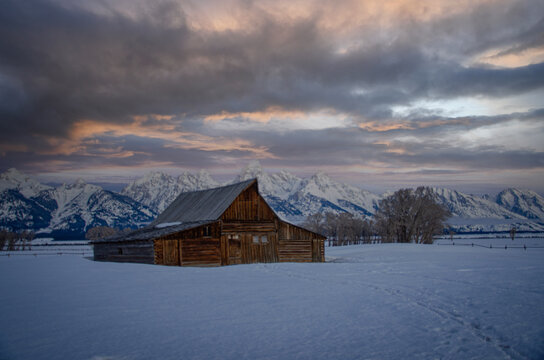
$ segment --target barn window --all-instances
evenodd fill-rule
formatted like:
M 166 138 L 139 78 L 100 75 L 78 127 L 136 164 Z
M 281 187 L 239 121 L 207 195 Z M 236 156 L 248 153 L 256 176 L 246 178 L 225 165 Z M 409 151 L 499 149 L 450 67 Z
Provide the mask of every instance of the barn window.
M 118 255 L 122 255 L 123 253 L 123 249 L 122 248 L 118 248 Z
M 211 235 L 211 231 L 210 226 L 206 226 L 205 228 L 204 226 L 203 235 L 205 237 L 210 237 Z
M 252 238 L 253 245 L 254 244 L 267 244 L 268 242 L 268 237 L 265 235 L 260 235 L 262 236 L 257 235 L 253 235 Z

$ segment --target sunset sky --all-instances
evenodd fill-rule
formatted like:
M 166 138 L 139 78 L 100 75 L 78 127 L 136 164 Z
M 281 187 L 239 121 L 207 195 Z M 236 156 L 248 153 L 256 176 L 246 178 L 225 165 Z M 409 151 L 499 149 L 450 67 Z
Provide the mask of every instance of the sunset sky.
M 80 0 L 3 0 L 0 9 L 0 172 L 13 167 L 44 180 L 70 181 L 80 176 L 90 182 L 124 182 L 156 169 L 174 174 L 206 168 L 217 179 L 229 179 L 250 161 L 257 160 L 269 171 L 284 169 L 303 176 L 323 170 L 335 179 L 375 191 L 425 184 L 448 187 L 464 191 L 485 192 L 511 186 L 544 192 L 544 0 L 371 1 L 221 0 L 168 1 Z

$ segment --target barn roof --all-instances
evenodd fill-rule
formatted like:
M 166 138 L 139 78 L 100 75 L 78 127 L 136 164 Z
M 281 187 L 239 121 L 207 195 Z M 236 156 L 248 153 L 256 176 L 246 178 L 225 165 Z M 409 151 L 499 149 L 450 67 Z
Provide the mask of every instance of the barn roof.
M 152 239 L 182 231 L 213 223 L 214 221 L 195 221 L 197 222 L 174 223 L 170 226 L 155 226 L 151 224 L 143 228 L 131 232 L 127 234 L 116 235 L 101 239 L 92 240 L 91 243 L 104 243 L 108 242 L 131 241 L 147 240 Z
M 105 242 L 134 241 L 151 239 L 208 224 L 217 221 L 237 197 L 250 186 L 257 181 L 255 178 L 245 181 L 225 186 L 204 190 L 181 193 L 150 225 L 127 234 L 117 235 L 103 239 L 93 240 L 92 243 Z
M 245 181 L 212 189 L 191 192 L 181 193 L 157 218 L 152 224 L 156 224 L 179 222 L 183 223 L 188 222 L 218 220 L 236 198 L 241 193 L 256 181 L 255 179 Z

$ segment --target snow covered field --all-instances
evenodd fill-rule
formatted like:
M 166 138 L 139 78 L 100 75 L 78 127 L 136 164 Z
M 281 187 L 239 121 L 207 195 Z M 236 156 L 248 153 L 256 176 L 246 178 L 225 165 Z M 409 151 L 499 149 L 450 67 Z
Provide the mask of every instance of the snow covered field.
M 94 262 L 79 256 L 20 256 L 0 257 L 0 359 L 339 359 L 543 359 L 544 353 L 544 249 L 491 249 L 461 246 L 383 244 L 325 248 L 329 262 L 310 264 L 260 264 L 213 268 L 187 268 Z

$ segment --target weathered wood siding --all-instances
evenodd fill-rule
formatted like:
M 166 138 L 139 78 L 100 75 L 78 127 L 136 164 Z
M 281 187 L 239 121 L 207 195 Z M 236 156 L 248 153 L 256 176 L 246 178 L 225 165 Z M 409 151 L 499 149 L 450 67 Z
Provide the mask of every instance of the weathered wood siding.
M 226 222 L 231 221 L 261 221 L 266 220 L 271 221 L 276 218 L 275 214 L 258 192 L 257 184 L 255 183 L 247 189 L 242 192 L 233 202 L 222 215 L 221 219 Z
M 279 228 L 279 244 L 278 253 L 280 262 L 324 262 L 324 242 L 323 237 L 320 237 L 311 232 L 293 225 L 281 221 Z
M 150 241 L 135 241 L 133 242 L 98 243 L 93 244 L 94 260 L 99 261 L 128 262 L 154 264 L 154 258 L 153 243 Z
M 216 266 L 221 265 L 220 238 L 221 230 L 221 224 L 217 222 L 212 224 L 192 229 L 162 237 L 154 240 L 155 248 L 154 260 L 156 264 L 179 266 Z

